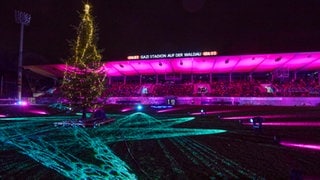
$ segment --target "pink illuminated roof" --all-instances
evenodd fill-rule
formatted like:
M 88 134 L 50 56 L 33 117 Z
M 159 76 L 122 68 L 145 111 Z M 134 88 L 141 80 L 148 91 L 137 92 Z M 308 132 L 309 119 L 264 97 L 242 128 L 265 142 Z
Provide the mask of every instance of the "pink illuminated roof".
M 239 73 L 270 72 L 282 68 L 288 69 L 290 71 L 320 71 L 320 52 L 296 52 L 294 53 L 259 54 L 242 55 L 222 56 L 190 57 L 176 58 L 167 58 L 136 60 L 126 60 L 108 61 L 104 62 L 104 69 L 108 76 L 126 76 L 141 75 L 164 74 L 176 73 L 189 74 L 201 74 L 210 73 L 214 74 L 223 73 Z M 25 66 L 24 68 L 29 69 L 37 73 L 50 77 L 63 77 L 63 74 L 65 66 L 62 64 L 54 64 L 52 65 L 39 65 Z

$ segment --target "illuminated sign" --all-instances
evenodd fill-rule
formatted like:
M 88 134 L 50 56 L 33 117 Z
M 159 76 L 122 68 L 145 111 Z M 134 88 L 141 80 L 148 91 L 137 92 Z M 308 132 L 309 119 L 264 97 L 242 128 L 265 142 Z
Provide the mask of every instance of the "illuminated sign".
M 177 53 L 168 53 L 156 54 L 138 55 L 128 56 L 127 59 L 129 60 L 146 59 L 153 59 L 170 58 L 175 58 L 192 57 L 210 56 L 214 56 L 218 54 L 217 51 L 207 51 L 203 52 L 195 52 Z
M 128 56 L 127 59 L 130 60 L 135 59 L 139 59 L 139 55 L 134 55 L 136 56 Z

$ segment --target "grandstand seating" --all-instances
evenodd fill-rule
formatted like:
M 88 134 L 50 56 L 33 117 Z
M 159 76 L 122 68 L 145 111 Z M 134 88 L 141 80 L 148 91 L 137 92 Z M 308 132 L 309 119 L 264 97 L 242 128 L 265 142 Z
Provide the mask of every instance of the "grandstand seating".
M 315 81 L 307 81 L 300 79 L 299 80 L 282 82 L 278 81 L 270 82 L 250 81 L 234 81 L 230 82 L 224 81 L 215 81 L 211 83 L 207 82 L 191 83 L 175 83 L 171 81 L 163 83 L 146 84 L 134 83 L 126 83 L 126 84 L 118 82 L 107 86 L 103 96 L 106 97 L 320 97 L 320 85 Z M 55 93 L 60 93 L 58 89 L 54 94 L 46 94 L 37 98 L 39 102 L 55 102 L 60 95 Z
M 316 83 L 311 83 L 283 82 L 285 83 L 274 82 L 266 83 L 268 84 L 252 81 L 254 82 L 242 81 L 235 81 L 233 82 L 218 82 L 195 84 L 189 84 L 191 83 L 183 84 L 168 83 L 154 84 L 143 85 L 137 84 L 113 84 L 112 86 L 108 86 L 106 92 L 107 96 L 122 97 L 126 97 L 149 96 L 155 97 L 164 96 L 177 96 L 184 97 L 197 96 L 220 97 L 316 97 L 320 96 L 320 85 Z

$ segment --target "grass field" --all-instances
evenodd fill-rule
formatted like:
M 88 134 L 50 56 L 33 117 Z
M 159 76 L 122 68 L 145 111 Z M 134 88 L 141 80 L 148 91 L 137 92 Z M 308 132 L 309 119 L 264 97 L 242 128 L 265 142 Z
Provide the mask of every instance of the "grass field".
M 320 107 L 285 107 L 263 106 L 177 106 L 166 109 L 154 109 L 148 106 L 137 112 L 133 106 L 105 106 L 107 115 L 116 119 L 113 123 L 96 128 L 66 127 L 53 127 L 54 122 L 80 118 L 78 116 L 61 113 L 43 106 L 24 107 L 0 106 L 0 141 L 1 145 L 0 162 L 0 179 L 106 179 L 110 178 L 129 179 L 210 179 L 218 178 L 235 179 L 289 179 L 293 177 L 301 177 L 305 179 L 320 178 Z M 264 118 L 262 129 L 253 129 L 248 119 L 259 115 Z

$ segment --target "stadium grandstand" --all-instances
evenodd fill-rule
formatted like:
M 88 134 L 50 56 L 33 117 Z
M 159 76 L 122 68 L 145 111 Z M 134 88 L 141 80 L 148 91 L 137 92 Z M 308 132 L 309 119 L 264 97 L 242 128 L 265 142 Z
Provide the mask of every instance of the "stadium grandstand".
M 220 56 L 214 51 L 208 52 L 177 53 L 169 54 L 157 54 L 129 56 L 124 60 L 110 61 L 104 62 L 103 68 L 108 79 L 106 86 L 105 96 L 107 97 L 104 101 L 108 104 L 130 104 L 134 103 L 151 104 L 203 104 L 234 105 L 292 105 L 296 106 L 305 105 L 317 106 L 320 101 L 320 52 L 306 52 L 263 54 L 233 55 L 227 56 Z M 27 80 L 29 84 L 24 87 L 30 87 L 28 98 L 34 99 L 38 103 L 51 103 L 58 100 L 59 94 L 59 84 L 63 76 L 65 64 L 49 64 L 45 65 L 32 65 L 24 66 L 25 71 L 31 72 L 51 79 L 55 82 L 41 86 L 31 79 Z

